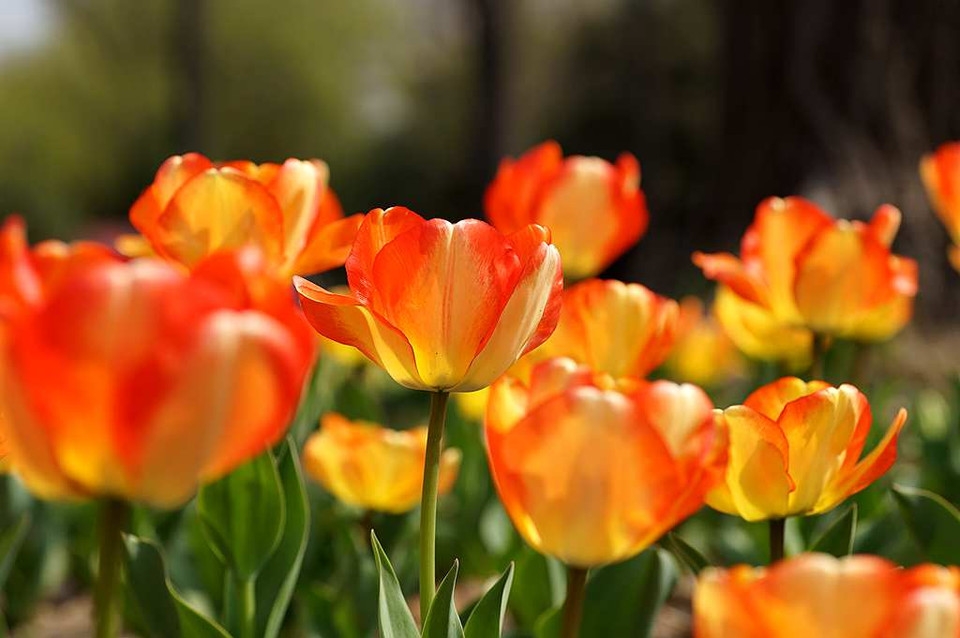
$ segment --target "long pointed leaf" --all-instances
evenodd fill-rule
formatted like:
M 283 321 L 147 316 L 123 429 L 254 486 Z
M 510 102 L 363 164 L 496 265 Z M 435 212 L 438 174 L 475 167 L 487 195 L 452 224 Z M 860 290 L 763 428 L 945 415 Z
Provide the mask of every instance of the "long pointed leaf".
M 14 526 L 4 532 L 0 537 L 0 591 L 4 586 L 17 556 L 31 526 L 31 518 L 29 512 L 23 514 Z
M 928 561 L 947 565 L 960 564 L 960 510 L 940 496 L 927 490 L 902 486 L 893 486 L 892 491 L 907 525 Z
M 454 601 L 454 596 L 459 566 L 458 560 L 454 564 L 440 585 L 423 626 L 422 638 L 464 638 L 464 632 Z
M 503 623 L 505 617 L 514 575 L 514 565 L 512 562 L 504 573 L 484 595 L 476 605 L 470 615 L 464 629 L 465 638 L 499 638 L 501 635 Z
M 830 525 L 818 539 L 812 543 L 809 551 L 825 553 L 840 557 L 847 556 L 853 553 L 858 519 L 858 507 L 855 502 L 846 512 Z
M 380 638 L 419 638 L 420 634 L 403 594 L 394 570 L 375 533 L 371 532 L 371 537 L 380 583 L 380 588 L 378 600 Z

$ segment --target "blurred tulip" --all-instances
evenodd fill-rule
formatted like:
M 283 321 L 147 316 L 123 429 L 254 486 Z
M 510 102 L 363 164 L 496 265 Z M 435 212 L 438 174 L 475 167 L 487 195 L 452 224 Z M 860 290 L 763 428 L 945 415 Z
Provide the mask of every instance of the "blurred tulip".
M 40 498 L 59 499 L 106 497 L 142 502 L 159 507 L 175 507 L 191 497 L 199 482 L 215 479 L 280 440 L 295 411 L 302 386 L 313 360 L 314 339 L 286 288 L 264 275 L 256 253 L 220 254 L 200 264 L 191 276 L 165 262 L 148 259 L 124 262 L 90 246 L 45 244 L 10 261 L 4 253 L 0 299 L 0 415 L 0 435 L 7 444 L 12 471 Z
M 308 474 L 341 501 L 355 507 L 398 514 L 411 510 L 419 503 L 422 488 L 427 438 L 427 427 L 419 427 L 403 431 L 392 430 L 366 421 L 350 421 L 335 412 L 323 416 L 321 429 L 308 439 L 303 452 L 304 468 Z M 439 494 L 448 493 L 455 481 L 462 456 L 457 449 L 446 449 L 441 456 L 439 487 Z
M 743 375 L 745 368 L 743 359 L 735 345 L 712 316 L 704 313 L 703 303 L 696 297 L 689 296 L 681 300 L 679 307 L 679 317 L 676 342 L 665 364 L 671 378 L 704 386 L 714 386 Z
M 560 356 L 568 357 L 597 371 L 616 377 L 644 377 L 666 358 L 674 344 L 678 318 L 678 306 L 675 301 L 658 295 L 640 284 L 609 280 L 593 280 L 580 283 L 564 291 L 559 323 L 556 330 L 543 345 L 530 353 L 511 374 L 515 376 L 524 376 L 529 367 L 537 362 Z
M 743 404 L 718 411 L 718 425 L 725 431 L 729 444 L 726 480 L 708 494 L 707 503 L 715 509 L 753 521 L 823 513 L 835 507 L 845 499 L 865 488 L 887 471 L 895 462 L 897 439 L 908 415 L 902 408 L 882 440 L 870 454 L 859 460 L 873 421 L 867 398 L 856 387 L 846 384 L 834 388 L 821 381 L 806 382 L 794 377 L 786 377 L 760 388 L 750 395 Z
M 782 362 L 791 371 L 806 370 L 810 366 L 813 347 L 813 333 L 807 329 L 792 327 L 777 320 L 771 311 L 764 307 L 746 300 L 722 284 L 717 289 L 714 305 L 714 312 L 720 324 L 731 341 L 747 356 L 766 361 Z
M 336 196 L 328 187 L 329 171 L 326 164 L 318 160 L 304 161 L 289 158 L 283 165 L 237 161 L 215 164 L 199 153 L 170 157 L 160 168 L 154 181 L 134 204 L 130 212 L 130 221 L 157 254 L 192 268 L 206 256 L 220 250 L 254 245 L 259 248 L 278 276 L 287 277 L 293 274 L 314 274 L 342 265 L 348 253 L 362 218 L 360 214 L 345 218 Z M 146 247 L 126 236 L 118 247 L 135 257 L 147 254 Z
M 956 269 L 960 271 L 960 141 L 942 144 L 934 153 L 923 156 L 920 166 L 920 173 L 934 208 L 946 227 L 954 243 L 949 253 L 951 262 Z
M 532 149 L 517 160 L 507 158 L 502 161 L 497 174 L 484 196 L 486 213 L 491 223 L 504 233 L 514 233 L 532 222 L 548 227 L 562 258 L 564 274 L 570 281 L 595 276 L 637 242 L 646 230 L 648 219 L 645 195 L 640 188 L 640 166 L 633 154 L 623 153 L 614 165 L 598 157 L 571 156 L 565 159 L 557 142 L 548 141 Z
M 504 377 L 492 386 L 486 420 L 488 456 L 493 479 L 508 514 L 525 541 L 539 551 L 580 569 L 633 557 L 703 505 L 705 492 L 722 478 L 722 448 L 707 395 L 696 386 L 628 379 L 616 380 L 564 357 L 542 362 L 533 369 L 529 384 L 510 376 Z
M 892 206 L 882 205 L 869 223 L 834 220 L 812 203 L 799 197 L 770 198 L 760 204 L 754 222 L 743 237 L 740 259 L 728 253 L 712 254 L 695 253 L 693 259 L 707 277 L 720 282 L 745 301 L 768 311 L 779 327 L 804 328 L 820 334 L 869 341 L 884 340 L 894 335 L 909 321 L 917 288 L 917 265 L 915 261 L 891 254 L 890 247 L 900 223 L 900 212 Z
M 560 309 L 562 278 L 558 252 L 549 242 L 549 232 L 534 224 L 509 236 L 500 235 L 493 227 L 474 219 L 452 224 L 442 219 L 426 220 L 402 207 L 370 211 L 358 232 L 357 240 L 346 263 L 350 294 L 334 294 L 301 278 L 294 279 L 304 312 L 311 325 L 323 336 L 357 348 L 403 386 L 423 390 L 462 392 L 482 389 L 498 377 L 524 353 L 540 345 L 555 328 Z
M 705 638 L 960 638 L 960 568 L 924 565 L 904 570 L 879 557 L 862 555 L 839 559 L 823 554 L 805 554 L 767 568 L 756 568 L 744 565 L 725 570 L 710 567 L 700 575 L 694 595 L 694 637 Z

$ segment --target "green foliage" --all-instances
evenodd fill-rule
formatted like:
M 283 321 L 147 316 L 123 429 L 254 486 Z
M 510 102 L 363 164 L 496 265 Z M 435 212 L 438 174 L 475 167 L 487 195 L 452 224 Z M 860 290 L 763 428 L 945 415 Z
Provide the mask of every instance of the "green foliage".
M 208 618 L 184 600 L 169 580 L 160 548 L 150 541 L 127 535 L 125 541 L 127 556 L 127 579 L 130 599 L 136 607 L 144 628 L 152 638 L 230 638 L 229 634 L 214 621 Z
M 419 638 L 420 634 L 403 594 L 395 572 L 375 533 L 371 533 L 371 540 L 378 570 L 380 586 L 379 599 L 379 625 L 381 638 Z
M 855 502 L 838 518 L 811 544 L 809 551 L 825 553 L 840 557 L 849 555 L 853 553 L 857 527 L 858 507 Z
M 456 560 L 451 569 L 441 583 L 423 625 L 422 638 L 464 638 L 464 630 L 456 608 L 454 598 L 457 575 L 459 571 L 459 564 Z
M 19 551 L 31 527 L 31 517 L 29 512 L 23 514 L 17 522 L 10 528 L 0 533 L 0 591 L 4 586 L 15 561 Z
M 894 486 L 893 493 L 907 525 L 919 546 L 925 559 L 931 562 L 947 565 L 955 565 L 960 563 L 960 511 L 940 496 L 926 490 L 902 486 Z
M 489 589 L 475 606 L 470 614 L 464 629 L 465 638 L 487 638 L 500 636 L 502 629 L 514 576 L 514 566 L 512 562 L 494 585 Z

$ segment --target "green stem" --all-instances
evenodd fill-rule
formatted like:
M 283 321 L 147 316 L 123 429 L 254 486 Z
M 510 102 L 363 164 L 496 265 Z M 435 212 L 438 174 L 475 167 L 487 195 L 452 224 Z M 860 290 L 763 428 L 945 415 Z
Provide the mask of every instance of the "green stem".
M 809 379 L 824 380 L 825 370 L 825 358 L 830 345 L 830 339 L 829 335 L 814 333 L 812 343 L 812 351 L 811 362 L 808 374 Z
M 563 610 L 562 629 L 562 638 L 578 638 L 582 619 L 588 569 L 568 566 L 567 591 Z
M 128 522 L 130 511 L 129 503 L 116 499 L 109 499 L 102 502 L 99 517 L 99 563 L 94 592 L 94 615 L 97 638 L 117 638 L 120 634 L 122 622 L 122 601 L 119 584 L 121 579 L 123 555 L 123 543 L 122 534 Z
M 256 581 L 255 577 L 245 578 L 235 577 L 235 587 L 238 606 L 239 638 L 256 638 Z
M 859 342 L 854 345 L 855 348 L 849 376 L 849 382 L 859 388 L 863 388 L 868 381 L 870 347 L 869 343 Z
M 421 619 L 425 620 L 435 595 L 436 578 L 435 555 L 436 518 L 440 462 L 447 404 L 449 393 L 442 391 L 432 393 L 427 439 L 420 518 L 420 603 Z
M 784 557 L 785 525 L 786 519 L 771 519 L 769 522 L 770 556 L 770 564 L 781 561 Z

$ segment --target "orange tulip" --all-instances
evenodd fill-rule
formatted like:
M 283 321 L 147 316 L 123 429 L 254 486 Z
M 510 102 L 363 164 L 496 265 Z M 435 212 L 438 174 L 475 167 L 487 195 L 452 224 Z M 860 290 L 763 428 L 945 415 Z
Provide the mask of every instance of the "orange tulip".
M 222 253 L 201 263 L 191 276 L 162 261 L 147 259 L 126 263 L 83 246 L 72 248 L 50 244 L 20 254 L 16 273 L 5 258 L 0 278 L 4 283 L 0 297 L 0 436 L 7 446 L 11 468 L 38 497 L 53 499 L 116 497 L 162 507 L 178 506 L 193 494 L 199 481 L 213 480 L 277 442 L 295 412 L 300 391 L 312 363 L 314 339 L 285 287 L 262 275 L 263 264 L 253 252 L 240 255 Z
M 318 160 L 305 161 L 289 159 L 281 165 L 268 163 L 258 165 L 245 160 L 216 164 L 198 153 L 170 157 L 160 168 L 153 183 L 134 204 L 130 212 L 130 221 L 143 235 L 157 254 L 192 268 L 206 256 L 216 251 L 254 245 L 260 249 L 279 277 L 322 272 L 343 264 L 362 219 L 362 214 L 344 218 L 339 202 L 327 185 L 329 174 L 326 164 Z M 121 245 L 138 257 L 144 251 L 125 237 Z
M 597 157 L 572 156 L 564 159 L 560 145 L 550 140 L 534 148 L 517 160 L 504 159 L 484 198 L 487 218 L 502 232 L 512 233 L 533 222 L 549 227 L 563 260 L 563 270 L 568 279 L 581 279 L 596 275 L 637 242 L 646 230 L 648 219 L 645 195 L 640 188 L 640 166 L 633 154 L 623 153 L 614 165 Z
M 372 210 L 365 219 L 346 264 L 350 294 L 334 294 L 301 278 L 294 278 L 306 318 L 321 335 L 357 348 L 403 386 L 423 390 L 464 392 L 486 387 L 516 361 L 519 356 L 541 344 L 555 328 L 559 313 L 562 283 L 559 254 L 549 242 L 549 232 L 535 224 L 506 237 L 484 222 L 469 219 L 455 224 L 439 219 L 427 221 L 404 207 Z
M 823 513 L 835 507 L 845 499 L 865 488 L 887 471 L 896 460 L 896 442 L 908 414 L 901 408 L 883 439 L 871 453 L 860 459 L 872 422 L 871 411 L 866 396 L 849 384 L 833 387 L 821 381 L 805 382 L 795 377 L 787 377 L 762 387 L 750 395 L 743 404 L 718 412 L 718 424 L 726 433 L 729 443 L 726 480 L 708 494 L 707 503 L 715 509 L 753 521 Z
M 491 472 L 505 509 L 528 545 L 575 567 L 587 567 L 624 560 L 642 551 L 675 525 L 701 507 L 706 492 L 721 476 L 723 459 L 708 397 L 696 386 L 628 379 L 616 380 L 563 357 L 542 362 L 533 369 L 529 384 L 508 375 L 492 385 L 485 426 Z
M 934 208 L 946 227 L 955 245 L 950 249 L 950 259 L 956 269 L 960 271 L 960 142 L 950 142 L 942 145 L 933 153 L 923 157 L 920 166 L 920 173 Z
M 805 554 L 767 568 L 756 568 L 744 565 L 725 570 L 711 568 L 701 573 L 694 595 L 694 635 L 698 638 L 941 638 L 960 638 L 960 568 L 924 565 L 904 570 L 879 557 L 862 555 L 838 559 L 824 554 Z
M 665 364 L 672 378 L 704 386 L 715 385 L 742 375 L 744 371 L 744 362 L 732 340 L 727 336 L 712 316 L 704 314 L 702 301 L 695 297 L 686 297 L 680 301 L 676 343 Z
M 742 239 L 740 258 L 726 253 L 708 255 L 696 252 L 694 261 L 709 278 L 719 281 L 745 301 L 766 310 L 781 326 L 807 329 L 820 334 L 870 341 L 888 339 L 909 321 L 917 288 L 917 264 L 913 260 L 893 255 L 889 249 L 900 224 L 900 212 L 890 205 L 881 206 L 869 223 L 834 220 L 809 201 L 796 197 L 770 198 L 760 204 L 755 220 Z
M 726 286 L 720 285 L 717 289 L 714 305 L 714 313 L 726 334 L 742 353 L 750 357 L 766 361 L 783 362 L 790 371 L 806 370 L 811 362 L 813 347 L 813 333 L 805 328 L 793 327 L 778 321 L 770 310 L 745 300 Z
M 329 413 L 323 417 L 321 429 L 309 438 L 303 452 L 304 466 L 307 473 L 340 500 L 354 507 L 399 514 L 411 510 L 419 503 L 422 488 L 427 437 L 427 427 L 419 427 L 403 431 L 392 430 L 364 421 L 351 422 L 339 414 Z M 439 494 L 445 494 L 452 488 L 458 472 L 461 458 L 460 450 L 448 449 L 442 453 L 440 467 Z
M 659 365 L 668 355 L 675 341 L 679 308 L 675 301 L 658 295 L 641 285 L 613 280 L 594 280 L 580 283 L 564 291 L 560 319 L 556 330 L 542 346 L 529 354 L 513 372 L 513 376 L 522 376 L 525 369 L 536 362 L 559 356 L 569 357 L 598 371 L 617 377 L 643 377 Z

